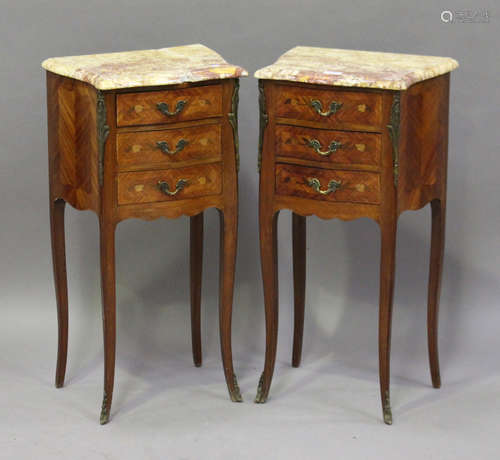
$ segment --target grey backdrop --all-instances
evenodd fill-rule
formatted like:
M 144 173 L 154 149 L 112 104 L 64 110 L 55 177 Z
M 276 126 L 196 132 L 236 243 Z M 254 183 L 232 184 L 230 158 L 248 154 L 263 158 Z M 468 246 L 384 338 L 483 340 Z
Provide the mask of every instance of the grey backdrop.
M 1 1 L 0 205 L 1 209 L 0 256 L 0 458 L 23 458 L 289 458 L 498 458 L 497 418 L 500 409 L 499 320 L 499 187 L 498 6 L 496 2 L 313 0 L 155 1 L 151 0 Z M 216 50 L 230 62 L 244 66 L 251 76 L 241 81 L 239 120 L 241 154 L 239 243 L 234 306 L 234 361 L 245 403 L 232 405 L 227 397 L 218 347 L 217 296 L 218 220 L 213 209 L 206 213 L 203 314 L 204 367 L 195 370 L 190 355 L 188 292 L 187 220 L 127 221 L 117 227 L 118 328 L 117 373 L 111 424 L 98 426 L 102 387 L 102 360 L 97 221 L 92 213 L 67 210 L 67 246 L 70 298 L 70 338 L 66 388 L 57 391 L 53 386 L 56 348 L 56 317 L 49 240 L 45 94 L 45 78 L 39 64 L 46 57 L 164 47 L 199 42 Z M 308 284 L 303 366 L 291 370 L 291 333 L 290 212 L 281 212 L 279 227 L 281 314 L 277 365 L 269 404 L 256 406 L 252 402 L 263 362 L 264 320 L 258 248 L 257 202 L 258 192 L 257 155 L 258 125 L 257 82 L 251 75 L 291 47 L 305 45 L 451 56 L 461 62 L 451 81 L 447 241 L 442 298 L 440 337 L 443 389 L 432 390 L 427 365 L 425 319 L 430 223 L 429 208 L 403 215 L 399 225 L 392 364 L 394 426 L 382 425 L 378 394 L 377 333 L 379 239 L 378 226 L 367 219 L 346 223 L 308 218 Z M 490 23 L 444 23 L 440 19 L 441 10 L 461 11 L 487 8 Z

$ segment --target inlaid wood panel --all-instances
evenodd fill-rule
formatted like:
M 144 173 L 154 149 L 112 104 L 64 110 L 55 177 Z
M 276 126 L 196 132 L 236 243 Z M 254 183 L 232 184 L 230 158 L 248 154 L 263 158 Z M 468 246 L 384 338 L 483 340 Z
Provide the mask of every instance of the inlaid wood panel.
M 153 219 L 192 216 L 191 239 L 192 317 L 193 356 L 196 364 L 201 364 L 199 283 L 202 263 L 203 211 L 209 208 L 217 208 L 221 216 L 220 295 L 220 329 L 223 367 L 231 401 L 241 401 L 241 395 L 233 369 L 231 343 L 231 320 L 237 235 L 238 198 L 237 191 L 237 110 L 239 81 L 233 78 L 207 82 L 203 85 L 186 83 L 162 88 L 141 87 L 131 91 L 98 91 L 89 84 L 47 72 L 48 132 L 51 237 L 58 316 L 58 352 L 56 376 L 56 387 L 64 386 L 68 337 L 68 302 L 65 252 L 64 213 L 66 202 L 79 209 L 92 209 L 98 214 L 99 230 L 104 348 L 104 392 L 99 423 L 106 424 L 110 418 L 115 375 L 116 327 L 115 231 L 117 223 L 128 218 Z M 155 105 L 164 102 L 162 114 Z M 131 106 L 136 115 L 127 111 Z M 120 114 L 122 125 L 116 122 Z M 169 116 L 168 109 L 176 112 Z M 120 100 L 120 110 L 115 106 Z
M 127 93 L 117 95 L 117 126 L 143 125 L 168 123 L 222 116 L 222 85 L 207 85 L 181 89 Z
M 301 87 L 282 85 L 278 85 L 276 99 L 276 115 L 280 117 L 324 123 L 332 127 L 348 127 L 361 130 L 380 127 L 382 120 L 382 98 L 380 94 L 375 92 L 361 92 L 326 89 L 315 89 L 308 87 Z M 337 106 L 336 110 L 332 108 L 332 104 Z
M 401 129 L 403 136 L 400 147 L 398 201 L 398 210 L 401 212 L 407 209 L 419 209 L 432 200 L 441 196 L 446 185 L 448 138 L 449 94 L 449 83 L 450 75 L 446 74 L 414 85 L 405 92 L 402 98 L 402 112 Z
M 296 126 L 279 125 L 276 129 L 276 155 L 339 165 L 366 165 L 376 167 L 380 165 L 381 143 L 381 136 L 376 133 L 368 133 L 337 131 L 307 128 Z
M 190 198 L 221 194 L 222 190 L 222 168 L 221 163 L 211 164 L 158 171 L 133 172 L 119 173 L 118 178 L 118 204 L 122 205 L 134 203 L 145 203 L 180 200 Z M 167 190 L 174 194 L 170 195 L 161 190 L 159 186 L 161 182 L 166 183 Z
M 261 121 L 260 128 L 260 160 L 259 215 L 261 261 L 266 321 L 266 351 L 263 372 L 259 381 L 255 402 L 262 403 L 267 401 L 275 366 L 277 349 L 279 300 L 278 291 L 278 242 L 277 229 L 278 215 L 281 210 L 292 210 L 293 261 L 294 271 L 294 340 L 292 365 L 299 365 L 302 344 L 306 255 L 306 216 L 314 215 L 320 218 L 349 220 L 362 217 L 374 219 L 380 227 L 380 251 L 378 347 L 380 392 L 384 423 L 392 424 L 390 393 L 390 363 L 393 295 L 395 279 L 397 216 L 407 209 L 418 209 L 430 202 L 432 210 L 431 247 L 427 309 L 428 349 L 432 383 L 436 389 L 441 385 L 438 350 L 438 322 L 439 298 L 443 264 L 446 199 L 449 88 L 449 73 L 412 85 L 404 91 L 339 88 L 296 82 L 263 79 L 259 80 Z M 323 152 L 329 149 L 332 139 L 326 136 L 338 133 L 366 145 L 366 152 L 378 152 L 376 156 L 352 158 L 357 152 L 352 150 L 338 163 L 342 149 L 335 148 L 331 155 L 315 160 L 316 147 Z M 366 161 L 373 164 L 347 163 L 343 161 Z M 374 151 L 367 139 L 376 139 Z M 291 75 L 298 76 L 297 69 L 292 65 Z M 318 114 L 317 107 L 324 112 L 332 108 L 330 113 Z M 311 144 L 310 134 L 319 142 Z M 367 105 L 358 108 L 364 97 Z M 359 62 L 359 68 L 364 72 L 363 62 Z M 361 135 L 367 142 L 357 141 Z
M 380 177 L 378 173 L 329 170 L 282 164 L 277 164 L 276 169 L 276 180 L 275 185 L 277 194 L 297 197 L 310 198 L 315 200 L 360 203 L 369 203 L 376 204 L 380 202 Z M 319 192 L 328 190 L 331 181 L 335 181 L 339 183 L 338 189 L 326 194 Z M 319 191 L 314 189 L 310 182 L 316 178 L 319 182 Z
M 97 212 L 99 207 L 98 152 L 96 126 L 96 106 L 97 94 L 95 89 L 86 83 L 63 77 L 47 72 L 48 131 L 49 137 L 49 163 L 51 186 L 51 199 L 62 198 L 77 209 L 91 209 Z
M 117 161 L 120 170 L 161 169 L 179 165 L 220 160 L 221 156 L 221 128 L 220 124 L 216 124 L 177 129 L 170 129 L 140 132 L 121 132 L 117 134 Z

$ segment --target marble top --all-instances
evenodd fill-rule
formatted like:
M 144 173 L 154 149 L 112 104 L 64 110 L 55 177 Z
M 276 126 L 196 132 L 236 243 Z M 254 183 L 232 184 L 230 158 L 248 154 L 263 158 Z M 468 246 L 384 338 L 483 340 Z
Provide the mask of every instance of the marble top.
M 216 79 L 235 78 L 248 75 L 245 69 L 228 63 L 216 52 L 201 44 L 190 45 L 150 50 L 133 51 L 52 58 L 43 61 L 42 67 L 50 72 L 89 83 L 99 90 L 110 90 L 124 88 L 167 85 Z
M 339 86 L 377 88 L 393 90 L 404 90 L 416 83 L 451 71 L 458 67 L 458 62 L 452 58 L 418 55 L 350 50 L 298 46 L 285 53 L 273 64 L 256 71 L 255 77 L 261 79 L 283 80 Z

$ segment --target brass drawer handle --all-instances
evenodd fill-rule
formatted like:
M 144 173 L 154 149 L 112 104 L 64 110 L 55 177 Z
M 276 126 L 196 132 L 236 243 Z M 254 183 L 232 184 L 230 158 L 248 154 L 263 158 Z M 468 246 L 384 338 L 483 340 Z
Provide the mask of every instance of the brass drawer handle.
M 321 101 L 320 101 L 316 99 L 310 101 L 310 106 L 315 109 L 316 112 L 320 115 L 324 117 L 328 117 L 331 115 L 336 113 L 343 105 L 343 103 L 335 102 L 337 101 L 332 101 L 330 104 L 329 110 L 327 111 L 323 111 L 323 109 Z
M 181 100 L 177 102 L 177 103 L 174 111 L 171 112 L 167 103 L 163 102 L 157 103 L 156 108 L 163 114 L 167 116 L 174 116 L 178 114 L 183 110 L 187 103 L 187 101 L 185 100 Z
M 321 143 L 316 139 L 309 139 L 303 138 L 306 142 L 308 147 L 310 147 L 315 150 L 315 152 L 322 156 L 330 156 L 330 155 L 338 150 L 343 147 L 343 144 L 337 141 L 333 140 L 330 144 L 328 150 L 324 151 L 321 150 Z
M 307 180 L 307 184 L 317 192 L 321 194 L 322 195 L 328 195 L 328 194 L 336 192 L 341 186 L 341 181 L 337 181 L 332 179 L 328 184 L 328 188 L 324 190 L 321 190 L 321 184 L 319 179 L 315 178 L 308 178 Z
M 177 144 L 175 150 L 171 151 L 167 142 L 165 141 L 158 141 L 157 143 L 157 147 L 164 153 L 168 155 L 174 155 L 182 150 L 184 150 L 182 149 L 190 143 L 188 141 L 184 139 L 180 139 Z
M 187 186 L 190 183 L 185 179 L 180 179 L 177 183 L 174 191 L 170 191 L 170 189 L 169 184 L 165 181 L 159 181 L 157 185 L 158 189 L 165 194 L 170 196 L 174 196 Z

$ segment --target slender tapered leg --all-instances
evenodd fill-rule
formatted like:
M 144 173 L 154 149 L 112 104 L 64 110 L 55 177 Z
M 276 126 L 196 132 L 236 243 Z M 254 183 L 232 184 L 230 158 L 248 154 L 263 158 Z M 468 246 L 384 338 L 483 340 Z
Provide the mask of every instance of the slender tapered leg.
M 445 220 L 446 204 L 444 199 L 436 199 L 431 201 L 432 219 L 431 246 L 428 297 L 428 348 L 432 383 L 435 388 L 439 388 L 441 384 L 438 349 L 438 324 L 439 302 L 442 272 L 445 241 Z
M 379 367 L 380 387 L 384 420 L 385 424 L 392 424 L 392 415 L 390 401 L 390 363 L 391 331 L 393 298 L 395 274 L 395 261 L 396 239 L 397 222 L 395 216 L 381 221 L 381 255 L 380 278 L 379 309 Z
M 292 213 L 292 228 L 293 250 L 293 269 L 294 291 L 294 333 L 293 344 L 292 367 L 299 367 L 301 360 L 303 338 L 305 299 L 306 271 L 306 217 Z
M 192 348 L 193 360 L 196 367 L 201 366 L 202 362 L 201 331 L 201 298 L 202 276 L 203 252 L 203 221 L 204 217 L 203 212 L 190 218 L 190 285 L 191 307 L 191 320 Z
M 65 201 L 61 199 L 51 200 L 50 207 L 51 237 L 54 278 L 57 305 L 58 327 L 58 346 L 55 385 L 58 389 L 63 386 L 64 382 L 67 359 L 68 331 L 68 297 L 65 246 L 65 227 L 64 223 Z
M 266 345 L 264 370 L 260 379 L 255 400 L 256 403 L 265 403 L 267 399 L 272 379 L 275 363 L 277 347 L 278 311 L 278 278 L 277 255 L 277 231 L 278 213 L 272 214 L 266 211 L 267 207 L 261 200 L 260 219 L 260 241 L 262 274 L 264 290 L 265 315 L 266 319 Z
M 220 213 L 221 238 L 220 245 L 220 282 L 219 305 L 220 334 L 222 359 L 226 381 L 232 402 L 242 402 L 242 398 L 233 367 L 231 338 L 232 330 L 232 311 L 235 269 L 237 241 L 237 215 L 235 211 L 221 212 Z
M 101 217 L 100 228 L 100 249 L 101 279 L 103 322 L 104 350 L 104 390 L 101 414 L 100 419 L 100 424 L 106 424 L 109 420 L 113 393 L 115 366 L 116 330 L 116 298 L 115 275 L 115 224 L 111 222 L 106 222 Z

